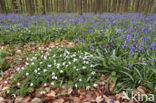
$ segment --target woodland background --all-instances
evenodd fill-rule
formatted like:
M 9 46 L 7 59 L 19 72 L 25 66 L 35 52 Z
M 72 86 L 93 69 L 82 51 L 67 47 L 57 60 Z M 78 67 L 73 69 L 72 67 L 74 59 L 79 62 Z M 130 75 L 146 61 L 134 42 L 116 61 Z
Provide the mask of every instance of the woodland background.
M 145 15 L 149 13 L 155 13 L 156 11 L 156 0 L 0 0 L 0 13 L 6 14 L 11 13 L 27 13 L 29 17 L 30 16 L 33 16 L 31 15 L 42 13 L 40 14 L 45 14 L 51 12 L 56 12 L 54 13 L 61 12 L 68 12 L 66 13 L 72 12 L 77 13 L 81 15 L 82 13 L 91 12 L 97 14 L 97 13 L 110 12 L 119 13 L 121 14 L 126 12 L 130 13 L 134 12 L 137 13 L 142 13 Z

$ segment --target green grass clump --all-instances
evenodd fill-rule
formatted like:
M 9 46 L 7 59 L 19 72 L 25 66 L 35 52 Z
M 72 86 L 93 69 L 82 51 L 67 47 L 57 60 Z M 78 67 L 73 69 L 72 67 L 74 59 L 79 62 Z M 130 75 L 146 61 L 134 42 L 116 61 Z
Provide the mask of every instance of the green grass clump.
M 9 63 L 7 63 L 6 58 L 6 53 L 4 51 L 0 50 L 0 71 L 4 71 L 5 70 L 9 67 Z
M 141 85 L 142 86 L 143 86 L 153 94 L 156 95 L 156 68 L 155 57 L 150 55 L 152 55 L 153 54 L 149 54 L 145 57 L 140 58 L 136 56 L 135 60 L 130 57 L 128 52 L 126 52 L 123 54 L 118 55 L 116 54 L 116 50 L 114 50 L 108 54 L 108 52 L 101 52 L 102 49 L 96 51 L 97 54 L 93 57 L 90 58 L 91 61 L 96 64 L 96 69 L 100 71 L 97 72 L 99 72 L 110 75 L 106 82 L 109 86 L 110 82 L 114 84 L 112 88 L 107 88 L 112 92 L 120 92 L 124 90 L 128 91 L 133 89 Z

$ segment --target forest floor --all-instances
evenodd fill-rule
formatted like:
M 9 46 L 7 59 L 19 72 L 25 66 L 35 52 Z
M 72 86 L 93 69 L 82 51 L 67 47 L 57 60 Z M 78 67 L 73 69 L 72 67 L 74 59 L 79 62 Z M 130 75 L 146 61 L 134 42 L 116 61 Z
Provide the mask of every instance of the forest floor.
M 127 99 L 122 99 L 123 93 L 118 94 L 114 94 L 109 91 L 113 84 L 110 84 L 108 87 L 106 83 L 105 83 L 107 78 L 110 76 L 106 75 L 101 75 L 100 81 L 97 86 L 93 88 L 83 89 L 84 88 L 78 89 L 73 89 L 69 87 L 67 88 L 69 89 L 65 89 L 65 85 L 62 86 L 62 88 L 58 88 L 54 85 L 55 86 L 45 86 L 41 85 L 30 94 L 24 97 L 16 96 L 15 94 L 11 94 L 4 92 L 9 88 L 9 84 L 11 79 L 20 65 L 24 65 L 25 60 L 28 54 L 32 53 L 36 50 L 39 49 L 45 52 L 47 47 L 63 46 L 70 46 L 74 47 L 74 44 L 70 42 L 66 41 L 64 41 L 60 43 L 56 42 L 52 42 L 47 44 L 37 44 L 31 43 L 26 45 L 22 45 L 18 44 L 13 46 L 10 50 L 16 52 L 12 55 L 7 55 L 7 61 L 12 64 L 11 65 L 10 68 L 5 71 L 4 70 L 3 77 L 0 77 L 0 103 L 42 103 L 40 102 L 49 103 L 134 103 L 136 102 L 125 100 Z M 138 91 L 144 92 L 144 88 L 140 86 L 140 87 L 137 88 Z M 0 48 L 7 50 L 8 46 L 9 45 L 4 45 Z M 42 91 L 38 91 L 44 88 L 46 91 L 47 92 Z

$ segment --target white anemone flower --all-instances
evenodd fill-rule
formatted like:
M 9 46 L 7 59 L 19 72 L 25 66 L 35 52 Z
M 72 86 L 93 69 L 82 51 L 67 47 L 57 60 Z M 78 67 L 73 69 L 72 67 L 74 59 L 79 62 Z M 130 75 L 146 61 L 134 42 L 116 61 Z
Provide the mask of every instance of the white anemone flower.
M 37 73 L 37 70 L 34 70 L 35 73 Z
M 55 74 L 53 71 L 52 75 L 56 75 Z
M 65 62 L 63 62 L 62 65 L 65 65 Z
M 56 63 L 56 60 L 54 60 L 54 63 Z
M 97 84 L 93 84 L 94 87 L 97 87 L 99 85 Z
M 75 85 L 76 89 L 78 86 L 76 83 Z
M 42 95 L 47 93 L 44 91 L 40 91 L 41 96 Z
M 44 83 L 45 88 L 47 85 L 47 83 Z
M 27 62 L 24 64 L 29 65 L 29 63 Z
M 86 90 L 89 90 L 90 88 L 90 86 L 88 86 L 87 85 Z
M 83 65 L 82 69 L 86 69 L 85 65 L 84 67 Z
M 57 80 L 57 77 L 55 75 L 55 80 Z
M 49 68 L 53 66 L 52 65 L 48 65 Z
M 63 70 L 61 70 L 60 73 L 63 73 Z
M 38 68 L 38 72 L 40 69 L 41 68 Z
M 93 72 L 90 73 L 93 75 L 95 75 L 97 73 L 93 71 Z
M 34 62 L 32 62 L 32 65 L 34 65 Z
M 24 67 L 23 67 L 20 69 L 24 70 Z
M 91 63 L 90 67 L 94 67 Z
M 54 85 L 54 82 L 51 82 L 51 85 Z
M 20 83 L 18 81 L 17 86 L 20 86 Z
M 47 72 L 47 69 L 44 69 L 43 72 Z
M 30 75 L 28 74 L 30 73 L 26 73 L 26 76 Z
M 22 68 L 18 67 L 17 70 L 18 71 Z
M 30 84 L 31 88 L 34 84 L 32 83 Z

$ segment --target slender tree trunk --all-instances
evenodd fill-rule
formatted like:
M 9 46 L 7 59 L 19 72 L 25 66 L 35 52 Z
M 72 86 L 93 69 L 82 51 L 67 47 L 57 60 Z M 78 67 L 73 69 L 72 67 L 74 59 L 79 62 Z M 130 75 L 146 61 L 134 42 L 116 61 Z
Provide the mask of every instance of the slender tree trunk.
M 120 13 L 125 13 L 126 9 L 125 11 L 127 0 L 124 0 L 122 6 L 122 12 Z
M 89 12 L 92 12 L 92 6 L 93 8 L 92 4 L 93 0 L 90 0 L 89 3 Z
M 31 0 L 32 10 L 33 13 L 35 13 L 35 1 L 33 0 Z
M 65 10 L 64 5 L 64 0 L 62 0 L 62 12 L 65 12 L 64 8 Z
M 38 2 L 39 1 L 35 0 L 35 10 L 37 14 L 38 12 Z
M 141 5 L 140 4 L 140 0 L 137 0 L 136 3 L 136 12 L 139 12 L 139 8 Z
M 7 14 L 7 12 L 5 0 L 0 0 L 1 9 L 3 14 Z
M 22 0 L 19 0 L 20 7 L 20 11 L 23 12 L 23 5 Z
M 100 11 L 99 9 L 101 15 L 103 12 L 103 0 L 98 1 L 100 2 L 100 6 L 99 4 L 100 8 L 99 7 Z
M 94 14 L 97 14 L 97 6 L 96 8 L 97 4 L 96 0 L 94 0 Z
M 78 14 L 81 15 L 82 15 L 82 0 L 78 0 L 78 7 L 77 5 L 78 9 Z
M 152 0 L 151 1 L 149 7 L 149 12 L 152 12 L 152 7 L 154 6 L 154 2 L 156 1 Z M 156 6 L 156 5 L 155 4 L 155 6 Z
M 116 10 L 117 0 L 113 0 L 112 7 L 112 11 L 115 12 L 116 12 Z
M 30 16 L 34 15 L 33 14 L 32 6 L 31 1 L 32 0 L 25 0 L 26 4 L 27 15 Z
M 45 5 L 45 0 L 42 0 L 42 15 L 45 15 L 46 14 Z
M 46 6 L 45 5 L 46 9 L 46 12 L 49 12 L 49 0 L 45 0 Z
M 149 0 L 146 0 L 145 3 L 144 15 L 147 15 L 149 11 Z
M 18 9 L 17 5 L 17 1 L 16 0 L 12 0 L 12 9 L 13 13 L 17 13 Z

